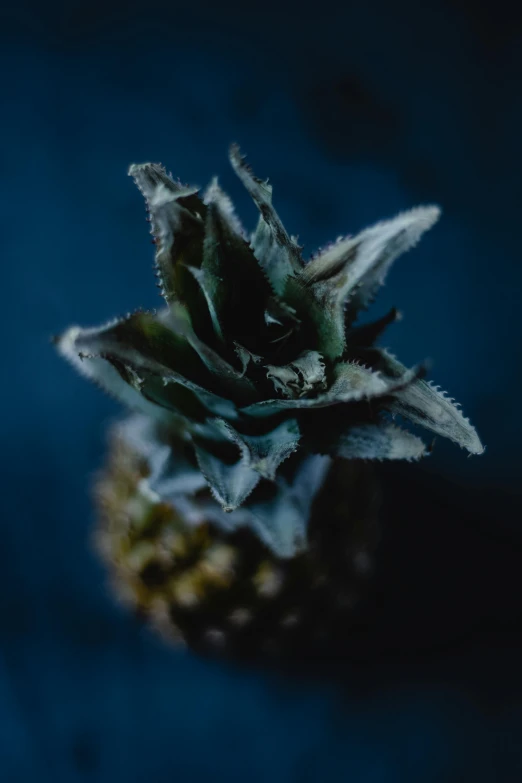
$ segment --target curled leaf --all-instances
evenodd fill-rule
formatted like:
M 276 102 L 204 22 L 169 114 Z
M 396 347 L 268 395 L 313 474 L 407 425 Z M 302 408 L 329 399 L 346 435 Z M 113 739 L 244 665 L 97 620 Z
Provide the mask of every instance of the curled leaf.
M 325 365 L 320 354 L 316 351 L 305 351 L 296 359 L 286 366 L 265 365 L 268 371 L 267 376 L 273 382 L 275 389 L 285 397 L 294 398 L 300 397 L 314 390 L 324 389 L 326 385 L 325 372 Z

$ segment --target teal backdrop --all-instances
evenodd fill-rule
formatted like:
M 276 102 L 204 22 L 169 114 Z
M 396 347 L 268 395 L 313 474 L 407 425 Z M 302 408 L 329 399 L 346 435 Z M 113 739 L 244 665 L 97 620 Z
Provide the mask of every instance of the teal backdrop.
M 491 783 L 513 783 L 522 779 L 522 537 L 520 388 L 522 250 L 519 236 L 522 208 L 522 11 L 504 1 L 440 0 L 353 3 L 209 2 L 87 0 L 3 1 L 0 10 L 0 320 L 2 333 L 0 575 L 0 778 L 7 783 L 211 783 Z M 217 173 L 251 226 L 256 215 L 227 164 L 228 143 L 238 140 L 258 175 L 272 179 L 278 212 L 309 254 L 320 244 L 419 203 L 437 202 L 444 217 L 416 250 L 398 261 L 372 312 L 378 315 L 397 304 L 405 318 L 390 330 L 386 344 L 408 364 L 430 357 L 435 381 L 461 402 L 488 447 L 483 457 L 468 458 L 455 447 L 439 441 L 431 458 L 419 466 L 382 466 L 386 506 L 374 593 L 348 656 L 331 649 L 325 658 L 288 670 L 242 668 L 169 649 L 114 601 L 90 542 L 94 516 L 88 489 L 104 454 L 106 424 L 120 409 L 57 358 L 48 338 L 73 323 L 91 325 L 138 307 L 157 306 L 150 239 L 140 195 L 125 174 L 130 162 L 161 161 L 184 181 L 203 185 Z

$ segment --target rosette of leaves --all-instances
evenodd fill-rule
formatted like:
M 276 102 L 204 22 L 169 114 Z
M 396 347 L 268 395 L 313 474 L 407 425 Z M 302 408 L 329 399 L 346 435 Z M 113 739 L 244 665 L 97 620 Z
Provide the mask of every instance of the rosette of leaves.
M 394 260 L 415 244 L 440 216 L 437 206 L 418 207 L 333 243 L 305 262 L 296 239 L 287 233 L 272 204 L 272 186 L 254 176 L 235 144 L 230 151 L 231 165 L 259 210 L 258 224 L 251 236 L 243 229 L 230 200 L 215 179 L 204 192 L 176 181 L 159 164 L 132 165 L 129 172 L 146 200 L 156 251 L 156 270 L 164 307 L 158 312 L 137 311 L 97 328 L 70 327 L 57 341 L 59 350 L 84 374 L 131 409 L 132 415 L 118 426 L 113 445 L 113 460 L 100 485 L 105 524 L 103 546 L 131 588 L 135 603 L 149 614 L 160 605 L 167 626 L 173 626 L 173 611 L 201 604 L 208 592 L 220 599 L 231 592 L 231 572 L 243 573 L 235 555 L 250 544 L 258 553 L 247 570 L 249 583 L 254 585 L 259 563 L 277 563 L 279 568 L 292 568 L 311 552 L 310 523 L 313 507 L 318 520 L 329 501 L 319 499 L 332 469 L 350 471 L 362 480 L 345 482 L 347 497 L 342 498 L 342 481 L 335 485 L 339 503 L 348 517 L 365 482 L 361 478 L 368 461 L 396 459 L 417 460 L 429 452 L 421 438 L 394 420 L 398 415 L 477 454 L 484 451 L 476 432 L 454 402 L 422 377 L 422 367 L 409 369 L 375 343 L 387 325 L 398 319 L 396 310 L 374 322 L 358 325 L 357 318 L 373 299 Z M 354 556 L 366 551 L 348 518 L 338 534 L 359 541 Z M 204 570 L 187 582 L 187 562 Z M 207 563 L 218 541 L 222 551 L 213 566 Z M 186 613 L 184 636 L 190 637 Z M 204 621 L 212 627 L 212 612 Z

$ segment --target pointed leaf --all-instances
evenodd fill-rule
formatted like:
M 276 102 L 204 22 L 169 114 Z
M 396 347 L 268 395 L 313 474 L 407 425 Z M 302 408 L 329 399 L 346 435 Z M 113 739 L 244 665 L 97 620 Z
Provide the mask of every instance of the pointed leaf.
M 223 310 L 223 303 L 220 303 L 219 281 L 213 275 L 209 274 L 207 269 L 186 265 L 186 267 L 196 280 L 205 299 L 215 335 L 216 335 L 222 344 L 225 340 L 220 319 L 220 314 Z
M 253 235 L 251 244 L 255 255 L 268 277 L 276 293 L 281 295 L 284 289 L 286 277 L 300 273 L 302 266 L 302 262 L 299 248 L 296 243 L 287 233 L 279 217 L 272 206 L 272 190 L 271 186 L 255 177 L 244 160 L 237 145 L 232 145 L 230 149 L 230 160 L 234 170 L 246 188 L 261 213 L 261 217 L 257 228 Z
M 206 481 L 197 466 L 189 461 L 179 446 L 173 451 L 172 446 L 158 439 L 158 430 L 154 423 L 144 416 L 131 416 L 118 425 L 118 432 L 128 445 L 147 460 L 149 468 L 149 475 L 140 483 L 148 495 L 151 491 L 163 501 L 169 502 L 178 494 L 191 494 L 198 491 L 206 486 Z
M 159 185 L 149 204 L 153 234 L 156 242 L 156 252 L 155 259 L 161 291 L 168 305 L 177 299 L 190 305 L 194 290 L 194 282 L 191 275 L 186 271 L 186 266 L 200 266 L 203 252 L 203 224 L 201 219 L 179 204 L 178 197 Z
M 272 493 L 269 499 L 254 501 L 248 498 L 244 505 L 226 515 L 214 502 L 199 507 L 202 518 L 212 522 L 225 531 L 246 527 L 252 530 L 277 558 L 285 559 L 294 557 L 307 547 L 307 528 L 313 500 L 321 486 L 332 461 L 328 456 L 313 455 L 302 460 L 292 480 L 288 481 L 281 476 L 277 478 L 277 483 L 272 485 Z
M 237 288 L 233 280 L 236 270 L 242 276 L 250 269 L 255 278 L 259 276 L 252 257 L 247 258 L 248 250 L 246 240 L 246 233 L 236 215 L 232 202 L 228 196 L 220 187 L 216 176 L 208 187 L 203 197 L 203 201 L 208 208 L 205 223 L 205 235 L 201 268 L 190 267 L 191 272 L 197 280 L 205 296 L 216 335 L 224 343 L 224 332 L 223 327 L 230 303 L 230 287 L 236 292 Z
M 475 429 L 453 401 L 429 382 L 419 379 L 395 394 L 394 399 L 389 407 L 391 411 L 402 415 L 419 425 L 453 441 L 473 454 L 483 454 L 484 448 Z M 379 350 L 382 370 L 395 378 L 404 370 L 404 366 L 390 354 L 383 350 Z
M 344 304 L 348 299 L 351 307 L 357 309 L 365 305 L 366 301 L 384 281 L 388 270 L 397 257 L 414 246 L 424 232 L 433 226 L 440 214 L 439 207 L 429 206 L 416 208 L 366 229 L 356 236 L 342 239 L 311 260 L 301 274 L 298 281 L 303 286 L 311 289 L 315 298 L 321 306 L 319 329 L 322 351 L 330 358 L 334 359 L 341 355 L 345 346 Z
M 178 181 L 173 180 L 172 176 L 167 174 L 165 167 L 156 163 L 146 163 L 142 164 L 132 164 L 129 168 L 128 173 L 133 179 L 148 205 L 157 191 L 158 186 L 163 186 L 169 191 L 176 196 L 182 206 L 186 208 L 194 214 L 204 218 L 206 209 L 200 198 L 196 194 L 199 188 L 184 185 Z
M 192 327 L 188 311 L 179 303 L 175 303 L 170 309 L 161 316 L 164 323 L 175 333 L 183 336 L 198 355 L 200 359 L 212 376 L 212 386 L 216 391 L 221 392 L 243 404 L 258 397 L 255 387 L 252 382 L 203 341 L 199 339 Z
M 230 420 L 236 420 L 239 414 L 233 401 L 203 387 L 180 374 L 157 366 L 151 365 L 147 370 L 142 388 L 142 394 L 158 405 L 174 412 L 180 412 L 183 416 L 197 420 L 201 419 L 200 410 L 187 411 L 187 402 L 186 395 L 182 395 L 180 400 L 180 393 L 184 389 L 178 390 L 178 385 L 186 390 L 190 390 L 208 413 Z
M 388 313 L 379 319 L 348 330 L 346 336 L 347 353 L 349 354 L 351 347 L 361 347 L 372 346 L 384 332 L 388 325 L 402 320 L 402 315 L 396 308 L 392 308 Z
M 206 481 L 200 470 L 177 452 L 173 453 L 172 448 L 166 445 L 156 447 L 149 460 L 150 474 L 144 481 L 149 491 L 153 492 L 163 501 L 167 502 L 176 495 L 183 494 L 192 494 L 206 487 Z
M 256 392 L 251 382 L 196 336 L 193 330 L 187 310 L 179 303 L 174 303 L 171 308 L 156 315 L 151 313 L 137 312 L 123 319 L 112 322 L 101 328 L 83 330 L 77 337 L 75 347 L 87 354 L 109 355 L 133 367 L 138 371 L 144 370 L 167 378 L 172 370 L 190 380 L 237 400 L 243 404 L 256 398 Z
M 205 224 L 205 235 L 201 268 L 207 291 L 222 332 L 230 340 L 244 337 L 245 333 L 258 337 L 264 327 L 263 314 L 265 303 L 272 292 L 269 284 L 246 241 L 229 224 L 227 216 L 222 214 L 218 205 L 214 202 L 209 202 Z
M 194 447 L 199 466 L 215 498 L 222 506 L 224 511 L 230 512 L 239 507 L 251 493 L 261 479 L 261 475 L 246 464 L 243 458 L 231 465 L 227 464 L 221 459 L 208 451 L 196 441 Z
M 213 411 L 213 406 L 204 402 L 201 398 L 201 394 L 187 386 L 189 382 L 185 379 L 184 384 L 170 380 L 151 372 L 145 372 L 141 381 L 140 388 L 141 393 L 147 400 L 179 417 L 182 421 L 184 429 L 196 422 L 203 422 Z
M 151 232 L 155 238 L 156 248 L 155 260 L 161 293 L 168 305 L 176 299 L 189 303 L 194 296 L 197 289 L 193 278 L 186 270 L 185 265 L 199 266 L 201 262 L 203 242 L 203 215 L 207 209 L 197 195 L 198 189 L 194 187 L 185 187 L 172 181 L 161 167 L 156 164 L 131 165 L 129 172 L 145 197 L 151 220 Z
M 112 397 L 133 410 L 138 411 L 154 419 L 162 420 L 169 416 L 167 412 L 157 407 L 142 396 L 139 390 L 139 377 L 129 368 L 124 368 L 128 373 L 128 379 L 123 379 L 121 368 L 117 369 L 111 362 L 99 356 L 83 356 L 76 346 L 76 339 L 82 331 L 81 327 L 73 326 L 56 339 L 56 345 L 59 352 L 65 358 L 77 369 L 80 374 L 92 381 Z
M 265 544 L 277 558 L 291 558 L 304 550 L 307 544 L 307 527 L 313 501 L 324 480 L 332 460 L 328 456 L 312 455 L 301 462 L 294 476 L 290 481 L 278 476 L 277 483 L 271 485 L 272 493 L 269 499 L 253 501 L 250 497 L 241 507 L 227 513 L 217 503 L 183 495 L 174 495 L 172 502 L 184 519 L 196 524 L 205 521 L 212 522 L 221 529 L 228 532 L 244 527 L 251 529 Z
M 272 431 L 262 435 L 246 435 L 239 432 L 226 422 L 222 420 L 216 420 L 215 424 L 222 433 L 236 444 L 240 450 L 242 458 L 246 464 L 266 479 L 274 480 L 279 465 L 291 455 L 298 447 L 300 436 L 299 427 L 296 419 L 288 419 Z
M 165 318 L 164 314 L 157 315 L 149 312 L 138 311 L 122 319 L 116 319 L 100 327 L 83 329 L 78 331 L 73 345 L 77 351 L 88 355 L 108 355 L 132 366 L 138 371 L 142 369 L 157 372 L 174 370 L 198 382 L 208 382 L 211 377 L 195 349 L 191 346 L 186 337 L 181 331 L 175 331 L 162 322 Z
M 200 418 L 201 410 L 194 410 L 194 405 L 181 390 L 176 391 L 176 385 L 180 385 L 193 393 L 206 410 L 216 415 L 233 420 L 239 415 L 232 400 L 206 388 L 207 384 L 219 389 L 219 385 L 182 334 L 173 332 L 156 317 L 149 313 L 136 313 L 125 319 L 117 320 L 99 328 L 81 329 L 77 327 L 70 329 L 62 339 L 62 351 L 82 372 L 83 364 L 78 365 L 73 356 L 80 362 L 82 357 L 87 356 L 89 363 L 87 373 L 98 373 L 100 385 L 108 386 L 110 382 L 116 391 L 111 391 L 129 405 L 126 398 L 130 396 L 122 382 L 144 397 L 143 403 L 149 408 L 151 402 L 173 413 Z M 184 371 L 190 373 L 190 377 L 185 376 Z
M 217 177 L 214 177 L 203 195 L 203 201 L 205 205 L 215 204 L 219 211 L 222 217 L 227 223 L 231 230 L 233 231 L 245 240 L 247 239 L 247 234 L 238 217 L 230 197 L 223 191 L 219 184 Z
M 238 411 L 235 405 L 231 400 L 221 396 L 192 382 L 180 375 L 171 373 L 163 378 L 164 385 L 167 391 L 171 384 L 179 384 L 193 391 L 196 396 L 209 412 L 215 415 L 231 420 L 236 420 L 239 416 Z
M 271 500 L 249 503 L 244 510 L 245 517 L 249 518 L 249 525 L 277 558 L 292 558 L 307 548 L 307 529 L 313 500 L 323 482 L 331 463 L 329 456 L 313 455 L 302 461 L 293 479 L 289 482 L 280 475 L 277 482 L 277 490 Z

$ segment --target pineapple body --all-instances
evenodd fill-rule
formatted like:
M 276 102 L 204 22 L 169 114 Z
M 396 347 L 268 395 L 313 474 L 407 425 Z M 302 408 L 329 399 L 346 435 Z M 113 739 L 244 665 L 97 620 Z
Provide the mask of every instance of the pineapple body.
M 138 311 L 95 328 L 72 327 L 56 339 L 58 350 L 81 372 L 134 411 L 114 432 L 108 465 L 96 487 L 101 515 L 98 541 L 113 570 L 119 592 L 169 636 L 183 639 L 197 649 L 219 648 L 249 654 L 264 650 L 292 650 L 326 635 L 354 606 L 370 570 L 376 535 L 376 493 L 370 463 L 390 459 L 418 460 L 430 453 L 421 438 L 395 420 L 402 417 L 477 454 L 484 451 L 477 433 L 452 400 L 423 378 L 424 367 L 407 368 L 376 343 L 388 325 L 399 319 L 395 310 L 372 322 L 358 325 L 359 314 L 372 302 L 394 259 L 414 245 L 439 217 L 438 206 L 419 207 L 330 244 L 305 263 L 296 239 L 287 233 L 272 203 L 272 186 L 255 176 L 234 144 L 230 152 L 231 165 L 259 209 L 259 222 L 250 236 L 242 226 L 228 197 L 214 179 L 204 194 L 175 180 L 158 164 L 132 165 L 129 171 L 146 200 L 156 251 L 156 269 L 164 306 L 159 312 Z
M 292 558 L 279 558 L 247 527 L 227 533 L 211 522 L 189 523 L 172 505 L 149 496 L 142 483 L 150 474 L 150 464 L 116 427 L 110 437 L 108 463 L 98 477 L 95 494 L 99 520 L 95 542 L 109 569 L 113 589 L 124 602 L 172 643 L 184 643 L 202 653 L 222 653 L 242 658 L 302 656 L 304 650 L 310 655 L 326 646 L 340 626 L 346 629 L 368 584 L 373 568 L 373 554 L 379 538 L 378 516 L 379 492 L 372 465 L 359 461 L 339 462 L 332 466 L 322 488 L 315 500 L 309 523 L 308 548 Z

